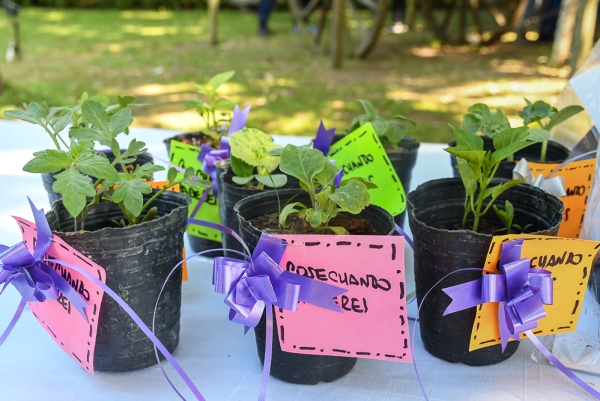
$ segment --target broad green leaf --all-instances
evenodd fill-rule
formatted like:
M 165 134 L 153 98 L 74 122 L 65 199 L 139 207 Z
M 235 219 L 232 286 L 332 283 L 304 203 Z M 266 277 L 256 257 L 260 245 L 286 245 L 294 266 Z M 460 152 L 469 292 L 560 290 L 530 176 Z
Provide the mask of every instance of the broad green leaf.
M 168 169 L 167 178 L 168 182 L 171 183 L 175 181 L 178 173 L 177 169 L 173 168 L 175 167 L 171 167 Z
M 85 140 L 96 141 L 106 146 L 110 146 L 112 141 L 112 137 L 106 133 L 93 128 L 71 128 L 69 132 L 69 137 L 81 140 Z
M 28 105 L 28 109 L 26 111 L 20 110 L 8 110 L 4 111 L 4 116 L 20 119 L 24 121 L 29 122 L 35 124 L 44 125 L 42 118 L 44 114 L 43 108 L 37 103 L 33 102 Z
M 213 103 L 213 107 L 216 109 L 225 110 L 231 110 L 235 107 L 235 103 L 229 100 L 224 98 L 220 98 Z
M 466 148 L 469 150 L 483 150 L 483 146 L 484 144 L 483 139 L 479 136 L 475 134 L 470 133 L 462 128 L 456 128 L 452 126 L 457 144 L 457 146 L 461 146 Z
M 550 138 L 550 132 L 545 129 L 539 129 L 535 128 L 537 129 L 530 129 L 530 135 L 528 139 L 533 142 L 544 142 L 549 140 Z
M 189 186 L 190 187 L 196 189 L 211 188 L 213 185 L 210 181 L 202 179 L 184 178 L 182 179 L 177 181 L 178 183 L 182 183 Z
M 523 183 L 527 180 L 523 179 L 521 180 L 511 180 L 502 184 L 498 185 L 493 188 L 492 194 L 492 198 L 491 202 L 494 202 L 502 193 L 511 188 Z
M 146 152 L 147 152 L 147 148 L 145 148 L 146 144 L 144 142 L 133 139 L 129 144 L 127 149 L 122 155 L 122 157 L 137 156 L 138 156 Z
M 317 228 L 323 223 L 327 221 L 327 216 L 323 211 L 310 208 L 305 210 L 305 217 L 306 221 L 310 224 L 312 228 Z
M 206 105 L 206 101 L 197 99 L 193 99 L 193 100 L 186 102 L 184 106 L 184 110 L 193 109 L 191 108 L 198 109 L 202 109 Z
M 492 117 L 491 116 L 491 112 L 490 108 L 486 104 L 480 103 L 476 103 L 468 108 L 467 111 L 472 114 L 479 119 L 483 119 Z
M 334 193 L 328 196 L 332 200 L 342 209 L 353 214 L 357 214 L 370 204 L 370 196 L 367 187 L 359 181 L 353 180 L 343 187 L 338 188 Z
M 504 210 L 500 209 L 495 205 L 492 206 L 496 214 L 505 225 L 507 229 L 507 233 L 510 234 L 510 230 L 512 226 L 512 222 L 514 217 L 514 209 L 511 203 L 507 199 L 505 202 L 505 206 Z
M 109 124 L 109 128 L 112 135 L 116 137 L 119 134 L 126 131 L 129 126 L 133 121 L 131 114 L 131 109 L 125 108 L 120 110 L 111 117 Z
M 197 84 L 193 84 L 197 89 L 197 90 L 200 94 L 208 96 L 210 92 L 210 91 L 206 86 Z
M 279 163 L 280 157 L 269 155 L 269 151 L 276 147 L 269 135 L 257 129 L 251 128 L 245 128 L 231 134 L 229 138 L 229 142 L 231 149 L 231 154 L 237 158 L 252 166 L 259 167 L 263 167 L 270 172 L 276 169 Z
M 460 127 L 462 129 L 470 133 L 471 134 L 477 134 L 481 126 L 480 121 L 475 115 L 471 114 L 464 114 L 463 117 Z
M 551 117 L 552 107 L 548 104 L 542 101 L 537 101 L 533 104 L 526 99 L 525 98 L 527 105 L 517 114 L 523 119 L 525 126 L 531 123 L 542 119 Z
M 104 108 L 101 103 L 95 100 L 88 99 L 83 102 L 81 106 L 81 111 L 84 118 L 90 123 L 97 128 L 107 133 L 111 132 L 109 126 L 107 114 Z
M 417 127 L 417 125 L 416 121 L 402 115 L 394 115 L 396 116 L 392 117 L 392 120 L 398 120 L 406 122 L 412 125 L 413 127 Z
M 337 165 L 330 161 L 324 163 L 324 168 L 320 172 L 315 175 L 315 179 L 318 181 L 319 185 L 324 188 L 332 184 L 336 176 L 341 170 Z
M 135 102 L 136 98 L 136 97 L 128 95 L 124 95 L 126 96 L 118 96 L 117 98 L 119 106 L 123 108 L 127 107 L 131 104 Z
M 324 211 L 326 211 L 326 207 L 328 202 L 331 202 L 329 198 L 329 196 L 334 188 L 335 187 L 329 186 L 327 186 L 322 189 L 316 196 L 317 204 L 319 205 L 318 209 Z
M 564 108 L 559 111 L 554 115 L 552 117 L 546 126 L 545 129 L 549 131 L 556 126 L 577 114 L 584 110 L 582 106 L 576 105 L 572 105 Z
M 140 178 L 135 178 L 131 179 L 119 180 L 117 183 L 118 186 L 112 196 L 114 202 L 118 203 L 122 203 L 126 211 L 130 213 L 134 217 L 139 216 L 142 210 L 143 204 L 143 194 L 148 194 L 152 192 L 152 188 L 147 184 L 146 184 L 144 179 Z
M 184 172 L 184 179 L 191 179 L 192 177 L 195 173 L 195 171 L 193 167 L 187 167 Z
M 68 152 L 60 150 L 48 149 L 47 150 L 36 152 L 35 157 L 27 163 L 23 168 L 24 171 L 31 173 L 56 173 L 70 166 L 73 162 L 73 158 Z
M 245 177 L 252 176 L 254 172 L 254 167 L 240 159 L 232 155 L 230 158 L 231 163 L 231 167 L 234 174 L 239 177 Z
M 346 185 L 350 182 L 354 180 L 362 182 L 368 189 L 377 188 L 378 188 L 378 186 L 372 182 L 368 181 L 361 177 L 350 177 L 352 178 L 345 179 L 341 181 L 340 186 L 341 187 Z
M 502 149 L 510 145 L 515 143 L 524 142 L 528 139 L 529 135 L 529 127 L 520 127 L 518 128 L 510 128 L 502 131 L 494 138 L 493 143 L 495 150 Z
M 280 228 L 284 228 L 288 216 L 292 214 L 297 213 L 300 211 L 295 208 L 299 207 L 303 209 L 307 209 L 306 206 L 299 202 L 296 202 L 285 205 L 281 212 L 279 216 L 279 224 Z
M 312 187 L 315 175 L 322 171 L 327 160 L 319 150 L 303 146 L 298 147 L 293 145 L 288 145 L 283 149 L 280 161 L 280 168 L 282 172 L 297 178 L 308 187 Z
M 95 153 L 94 146 L 94 142 L 87 140 L 82 140 L 78 141 L 72 141 L 70 151 L 71 156 L 76 159 L 82 155 L 86 153 L 90 154 Z M 101 155 L 105 155 L 102 152 Z
M 153 177 L 153 173 L 157 172 L 162 171 L 165 169 L 163 166 L 156 165 L 152 163 L 147 163 L 143 165 L 137 165 L 135 170 L 133 174 L 135 178 L 141 178 L 150 179 Z
M 69 112 L 55 120 L 53 125 L 55 133 L 59 133 L 63 131 L 70 122 L 73 115 L 73 111 L 69 111 Z
M 513 143 L 501 149 L 497 150 L 492 153 L 492 159 L 494 163 L 498 163 L 503 160 L 514 154 L 520 150 L 525 148 L 535 143 L 527 140 L 526 142 L 521 142 Z
M 282 187 L 287 184 L 287 176 L 283 174 L 274 174 L 270 176 L 258 175 L 254 176 L 258 181 L 266 186 L 271 187 L 278 188 Z
M 385 132 L 385 138 L 387 142 L 394 145 L 400 143 L 406 135 L 407 131 L 406 127 L 400 124 L 395 122 L 390 122 L 388 128 Z
M 477 177 L 475 173 L 469 163 L 465 159 L 457 158 L 458 165 L 458 169 L 466 191 L 472 198 L 477 190 Z
M 240 177 L 238 176 L 233 176 L 232 179 L 233 182 L 239 185 L 245 185 L 252 181 L 256 176 L 255 175 L 251 175 L 249 176 Z
M 361 104 L 364 109 L 366 114 L 368 115 L 368 120 L 372 120 L 376 119 L 377 115 L 378 115 L 376 110 L 372 103 L 366 100 L 358 99 L 360 100 L 356 100 Z
M 384 137 L 386 132 L 389 128 L 390 126 L 390 122 L 389 122 L 385 119 L 381 117 L 375 117 L 374 119 L 370 121 L 376 134 L 380 137 Z
M 75 161 L 75 166 L 81 173 L 92 176 L 97 178 L 113 180 L 118 180 L 119 176 L 116 170 L 107 159 L 92 153 L 83 153 Z
M 485 156 L 486 152 L 482 150 L 470 150 L 463 146 L 455 146 L 457 147 L 443 149 L 446 151 L 454 155 L 458 158 L 464 159 L 475 166 L 483 166 L 483 160 Z
M 503 131 L 510 128 L 510 123 L 507 118 L 499 108 L 497 111 L 491 115 L 490 121 L 484 121 L 484 124 L 482 128 L 483 133 L 489 137 L 494 138 L 498 134 Z
M 62 194 L 63 198 L 63 203 L 68 212 L 74 217 L 78 216 L 85 207 L 87 198 L 95 196 L 96 193 L 90 178 L 81 174 L 74 168 L 70 168 L 55 176 L 56 180 L 52 187 L 53 191 Z
M 217 74 L 209 79 L 208 84 L 211 86 L 212 90 L 215 90 L 223 84 L 227 82 L 234 76 L 235 72 L 236 71 L 229 71 Z
M 269 151 L 268 154 L 272 156 L 281 156 L 283 149 L 282 147 L 278 147 Z
M 350 233 L 343 227 L 333 226 L 324 226 L 326 227 L 322 227 L 322 229 L 328 229 L 335 233 L 333 234 L 340 235 L 346 235 Z

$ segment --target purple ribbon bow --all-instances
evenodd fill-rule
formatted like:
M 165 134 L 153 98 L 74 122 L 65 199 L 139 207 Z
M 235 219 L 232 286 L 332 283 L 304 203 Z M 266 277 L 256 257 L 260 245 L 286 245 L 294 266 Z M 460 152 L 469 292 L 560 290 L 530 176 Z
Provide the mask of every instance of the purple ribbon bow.
M 281 270 L 279 263 L 285 251 L 285 241 L 263 233 L 253 254 L 251 262 L 224 257 L 218 257 L 214 259 L 213 273 L 213 283 L 215 287 L 215 292 L 227 295 L 225 302 L 230 308 L 229 320 L 245 325 L 245 333 L 251 327 L 255 327 L 258 323 L 267 304 L 271 304 L 287 310 L 295 311 L 300 301 L 338 312 L 343 312 L 332 299 L 348 290 L 316 280 Z
M 211 177 L 213 184 L 213 193 L 214 197 L 218 197 L 218 191 L 216 181 L 216 168 L 215 163 L 219 161 L 229 159 L 230 155 L 229 135 L 244 128 L 251 106 L 246 107 L 243 111 L 240 111 L 239 106 L 236 104 L 230 125 L 227 136 L 223 136 L 220 141 L 220 149 L 216 149 L 206 144 L 202 144 L 198 159 L 202 164 L 202 170 Z
M 499 302 L 498 320 L 503 352 L 510 338 L 520 340 L 519 334 L 537 327 L 537 321 L 546 316 L 543 304 L 549 305 L 553 303 L 553 280 L 549 271 L 530 268 L 530 259 L 521 259 L 521 248 L 524 238 L 503 243 L 500 258 L 500 274 L 484 274 L 481 279 L 443 289 L 444 292 L 452 298 L 452 302 L 445 311 L 445 315 L 488 302 Z
M 0 245 L 0 282 L 3 286 L 0 295 L 11 283 L 22 296 L 20 304 L 12 320 L 0 338 L 0 346 L 11 332 L 23 311 L 27 302 L 43 302 L 47 300 L 56 300 L 60 292 L 70 301 L 72 305 L 81 315 L 86 322 L 89 322 L 84 310 L 88 305 L 79 293 L 59 274 L 51 267 L 42 260 L 52 241 L 52 233 L 42 209 L 38 210 L 29 199 L 30 205 L 34 216 L 37 229 L 37 237 L 34 242 L 34 250 L 32 255 L 24 242 L 19 243 L 11 247 Z
M 313 148 L 318 150 L 322 152 L 325 157 L 327 157 L 330 148 L 335 134 L 335 128 L 328 130 L 326 129 L 322 120 L 321 121 L 315 137 L 313 144 Z M 345 172 L 341 169 L 334 179 L 334 184 L 338 189 L 342 180 Z M 331 159 L 330 160 L 331 163 L 335 164 L 335 160 Z

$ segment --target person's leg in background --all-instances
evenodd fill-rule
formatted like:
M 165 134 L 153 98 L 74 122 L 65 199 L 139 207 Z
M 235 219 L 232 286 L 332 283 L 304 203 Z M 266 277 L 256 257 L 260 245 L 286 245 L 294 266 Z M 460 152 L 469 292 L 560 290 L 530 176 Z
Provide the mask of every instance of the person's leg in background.
M 267 36 L 272 34 L 272 31 L 268 27 L 268 21 L 276 1 L 277 0 L 261 0 L 258 6 L 258 10 L 259 28 L 258 34 L 260 35 Z

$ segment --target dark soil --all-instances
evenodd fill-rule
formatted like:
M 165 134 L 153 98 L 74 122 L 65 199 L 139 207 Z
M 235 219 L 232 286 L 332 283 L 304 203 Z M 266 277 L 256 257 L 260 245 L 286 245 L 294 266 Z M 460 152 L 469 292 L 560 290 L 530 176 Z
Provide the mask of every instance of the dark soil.
M 496 235 L 507 235 L 507 230 L 506 226 L 501 226 L 491 225 L 486 219 L 482 218 L 479 223 L 479 228 L 478 232 L 481 234 Z M 452 231 L 464 229 L 461 223 L 456 223 L 451 226 L 452 227 L 442 224 L 435 226 L 435 228 L 444 229 Z M 516 227 L 514 225 L 511 229 L 511 234 L 522 234 L 532 232 L 526 225 L 525 230 L 522 231 Z M 467 229 L 472 231 L 472 221 L 467 223 Z
M 194 131 L 196 132 L 191 132 L 178 135 L 169 139 L 174 139 L 188 145 L 196 146 L 200 147 L 203 143 L 214 147 L 218 149 L 221 147 L 219 141 L 215 140 L 201 131 Z
M 287 228 L 283 230 L 279 228 L 278 221 L 278 215 L 268 215 L 257 218 L 250 221 L 254 227 L 261 231 L 272 234 L 332 234 L 332 231 L 327 229 L 318 231 L 312 228 L 304 219 L 301 219 L 295 214 L 288 217 L 287 222 Z M 329 224 L 331 226 L 339 226 L 343 227 L 352 235 L 387 235 L 371 225 L 370 221 L 353 217 L 347 215 L 341 214 L 332 219 Z

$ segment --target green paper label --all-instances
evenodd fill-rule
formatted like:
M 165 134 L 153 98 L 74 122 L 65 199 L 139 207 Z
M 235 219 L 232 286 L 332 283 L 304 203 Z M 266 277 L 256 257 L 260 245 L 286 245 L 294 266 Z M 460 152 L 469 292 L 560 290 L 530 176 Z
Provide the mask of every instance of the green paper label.
M 371 203 L 381 207 L 388 211 L 393 217 L 405 211 L 406 205 L 406 198 L 404 190 L 399 178 L 393 166 L 371 124 L 369 123 L 362 126 L 330 147 L 329 158 L 336 161 L 337 166 L 344 170 L 344 178 L 361 177 L 376 184 L 379 188 L 369 189 Z
M 170 143 L 170 162 L 184 169 L 191 167 L 195 169 L 195 175 L 201 179 L 212 180 L 202 169 L 202 163 L 197 159 L 200 152 L 200 147 L 186 144 L 173 140 Z M 195 216 L 190 216 L 203 194 L 203 189 L 194 189 L 184 184 L 180 184 L 180 191 L 190 196 L 192 199 L 189 209 L 189 217 L 220 224 L 218 205 L 217 199 L 213 195 L 212 188 L 206 199 Z M 188 234 L 214 241 L 221 242 L 221 232 L 217 230 L 190 224 L 186 230 Z M 178 173 L 177 180 L 183 177 L 183 173 Z

